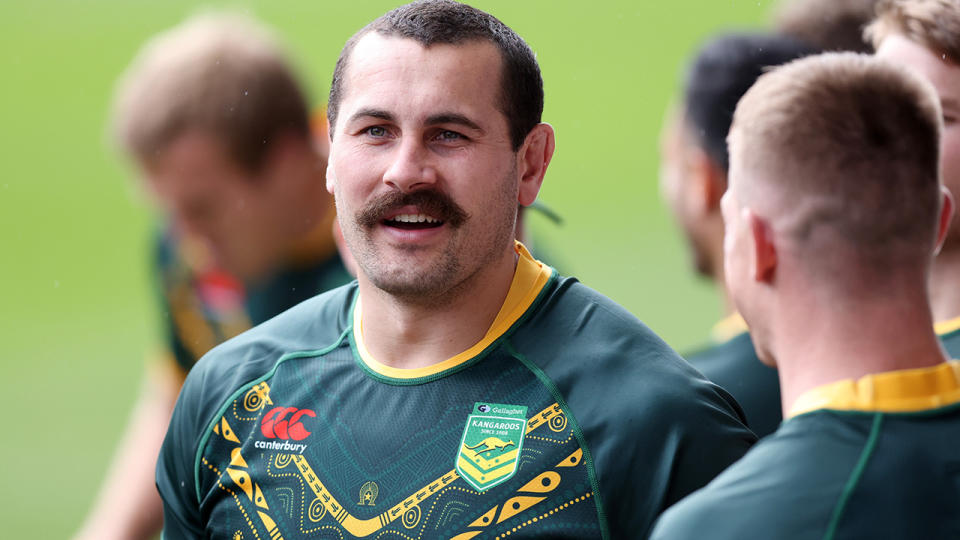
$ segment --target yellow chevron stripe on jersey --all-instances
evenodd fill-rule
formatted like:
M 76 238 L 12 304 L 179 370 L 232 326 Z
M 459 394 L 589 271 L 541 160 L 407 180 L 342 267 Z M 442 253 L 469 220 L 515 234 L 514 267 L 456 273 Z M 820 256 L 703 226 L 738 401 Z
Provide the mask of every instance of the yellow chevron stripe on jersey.
M 960 317 L 936 323 L 934 327 L 935 331 L 938 335 L 942 335 L 950 333 L 956 330 L 960 329 Z
M 949 361 L 933 367 L 893 371 L 869 375 L 856 380 L 844 380 L 817 387 L 801 395 L 790 410 L 789 417 L 820 409 L 848 410 L 874 412 L 915 412 L 943 407 L 960 401 L 960 361 Z
M 513 279 L 506 298 L 494 321 L 483 338 L 469 349 L 439 363 L 428 367 L 411 369 L 400 369 L 385 365 L 374 359 L 364 344 L 363 336 L 361 298 L 358 297 L 354 306 L 354 337 L 360 357 L 367 367 L 377 373 L 391 378 L 410 379 L 433 375 L 454 367 L 473 358 L 489 346 L 507 331 L 528 309 L 548 282 L 553 272 L 550 267 L 532 257 L 526 248 L 520 242 L 515 242 L 515 250 L 519 257 Z
M 455 469 L 443 475 L 408 497 L 388 510 L 373 518 L 361 520 L 349 514 L 344 507 L 328 490 L 307 460 L 303 456 L 294 454 L 279 454 L 284 457 L 283 462 L 288 460 L 296 465 L 298 471 L 323 508 L 349 533 L 357 537 L 365 537 L 378 531 L 437 493 L 460 477 Z M 526 435 L 548 422 L 552 418 L 562 413 L 558 404 L 554 403 L 530 418 L 527 422 Z M 557 467 L 570 466 L 563 464 L 572 459 L 573 466 L 582 462 L 582 449 L 578 449 L 567 459 L 560 463 Z M 277 465 L 281 467 L 279 459 Z

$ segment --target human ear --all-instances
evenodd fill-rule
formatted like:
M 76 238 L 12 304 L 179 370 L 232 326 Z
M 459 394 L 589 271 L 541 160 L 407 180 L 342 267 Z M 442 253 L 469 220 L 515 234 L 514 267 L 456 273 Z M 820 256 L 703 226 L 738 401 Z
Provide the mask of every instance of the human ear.
M 950 191 L 946 186 L 941 186 L 942 200 L 938 228 L 937 237 L 934 254 L 939 254 L 948 233 L 953 216 L 956 210 L 954 197 Z
M 720 201 L 726 189 L 726 176 L 704 150 L 698 147 L 692 150 L 689 158 L 689 164 L 696 188 L 693 195 L 696 197 L 695 206 L 699 215 L 707 215 L 719 210 Z
M 767 221 L 754 213 L 748 208 L 743 208 L 744 216 L 749 226 L 753 250 L 753 270 L 754 279 L 759 282 L 772 283 L 774 278 L 777 265 L 777 256 L 772 229 Z
M 547 169 L 555 149 L 555 134 L 552 126 L 546 123 L 540 123 L 533 128 L 526 138 L 518 154 L 519 187 L 518 198 L 518 204 L 529 207 L 535 201 L 543 181 Z

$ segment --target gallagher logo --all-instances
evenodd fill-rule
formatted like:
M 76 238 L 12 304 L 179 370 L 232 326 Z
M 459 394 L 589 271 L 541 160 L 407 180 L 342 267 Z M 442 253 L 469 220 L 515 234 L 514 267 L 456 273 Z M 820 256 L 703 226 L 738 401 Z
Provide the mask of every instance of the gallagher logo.
M 302 423 L 304 417 L 316 418 L 316 414 L 313 410 L 282 406 L 271 409 L 263 418 L 261 422 L 261 431 L 264 437 L 271 439 L 289 439 L 297 441 L 303 440 L 311 434 Z

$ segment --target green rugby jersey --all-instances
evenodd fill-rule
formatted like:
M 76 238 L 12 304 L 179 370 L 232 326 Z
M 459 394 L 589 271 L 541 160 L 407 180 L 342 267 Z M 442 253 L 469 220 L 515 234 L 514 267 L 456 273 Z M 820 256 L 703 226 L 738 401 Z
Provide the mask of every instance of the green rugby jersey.
M 746 417 L 748 427 L 761 438 L 775 432 L 782 419 L 782 413 L 778 375 L 776 370 L 761 363 L 757 356 L 745 324 L 738 314 L 734 314 L 717 324 L 714 330 L 714 343 L 698 351 L 686 355 L 687 360 L 709 379 L 731 393 L 742 408 Z
M 158 463 L 157 483 L 165 505 L 165 538 L 458 538 L 618 538 L 643 536 L 663 509 L 704 484 L 745 453 L 756 438 L 736 417 L 735 407 L 716 386 L 702 378 L 642 323 L 610 300 L 536 261 L 518 244 L 519 261 L 507 298 L 485 338 L 468 350 L 433 367 L 412 370 L 392 369 L 371 358 L 364 345 L 356 283 L 316 297 L 214 349 L 191 371 L 178 402 Z
M 950 358 L 960 358 L 960 317 L 954 319 L 935 324 L 935 329 Z
M 744 457 L 707 486 L 665 512 L 653 532 L 653 539 L 740 539 L 744 538 L 809 539 L 907 539 L 960 538 L 960 363 L 954 361 L 931 368 L 889 372 L 827 385 L 801 396 L 791 413 L 796 413 L 773 435 L 762 440 Z
M 194 252 L 183 238 L 168 228 L 157 236 L 154 258 L 155 275 L 160 295 L 161 318 L 170 354 L 182 373 L 189 371 L 199 358 L 216 345 L 278 314 L 319 293 L 344 285 L 353 279 L 343 265 L 330 232 L 334 216 L 332 203 L 326 219 L 307 240 L 302 253 L 294 253 L 286 266 L 277 269 L 269 276 L 255 283 L 242 283 L 227 273 L 202 263 L 203 256 Z

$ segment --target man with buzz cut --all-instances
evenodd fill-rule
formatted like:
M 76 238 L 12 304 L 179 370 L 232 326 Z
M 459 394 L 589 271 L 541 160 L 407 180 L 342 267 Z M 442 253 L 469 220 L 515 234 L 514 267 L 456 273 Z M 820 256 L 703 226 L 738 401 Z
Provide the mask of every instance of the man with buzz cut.
M 165 505 L 165 538 L 296 538 L 314 535 L 380 538 L 630 538 L 646 535 L 657 515 L 743 455 L 754 440 L 718 387 L 702 378 L 644 325 L 610 300 L 533 259 L 513 238 L 518 206 L 534 202 L 554 150 L 554 129 L 541 121 L 543 90 L 539 68 L 530 47 L 512 30 L 489 14 L 450 0 L 434 0 L 402 6 L 370 23 L 347 41 L 335 68 L 329 99 L 331 151 L 327 178 L 346 243 L 358 263 L 358 282 L 317 297 L 214 349 L 191 371 L 179 399 L 157 465 L 157 483 Z
M 681 107 L 666 119 L 661 150 L 661 191 L 688 243 L 697 273 L 717 283 L 726 316 L 715 325 L 709 343 L 685 355 L 688 361 L 708 378 L 730 392 L 743 409 L 750 429 L 761 438 L 776 430 L 781 420 L 779 385 L 776 371 L 759 363 L 745 325 L 729 299 L 724 285 L 723 268 L 723 245 L 724 229 L 719 202 L 727 188 L 728 156 L 726 140 L 736 103 L 766 69 L 815 52 L 809 47 L 794 39 L 770 34 L 724 34 L 711 39 L 700 48 L 688 69 Z
M 902 1 L 882 1 L 878 7 L 877 18 L 865 32 L 876 48 L 878 57 L 904 66 L 932 83 L 938 93 L 943 114 L 944 131 L 941 140 L 941 161 L 943 182 L 955 196 L 960 195 L 960 0 L 906 0 Z M 942 249 L 934 262 L 931 277 L 931 298 L 937 331 L 951 357 L 960 357 L 960 212 L 954 216 Z
M 939 170 L 940 107 L 930 85 L 904 69 L 872 57 L 850 53 L 833 53 L 796 60 L 761 77 L 738 104 L 730 134 L 730 186 L 722 202 L 725 224 L 726 279 L 733 299 L 747 323 L 761 360 L 779 368 L 785 422 L 709 485 L 663 513 L 652 539 L 728 539 L 955 538 L 960 530 L 960 489 L 957 449 L 960 444 L 960 362 L 948 360 L 934 331 L 927 289 L 933 258 L 946 233 L 953 209 L 951 197 L 941 184 Z

